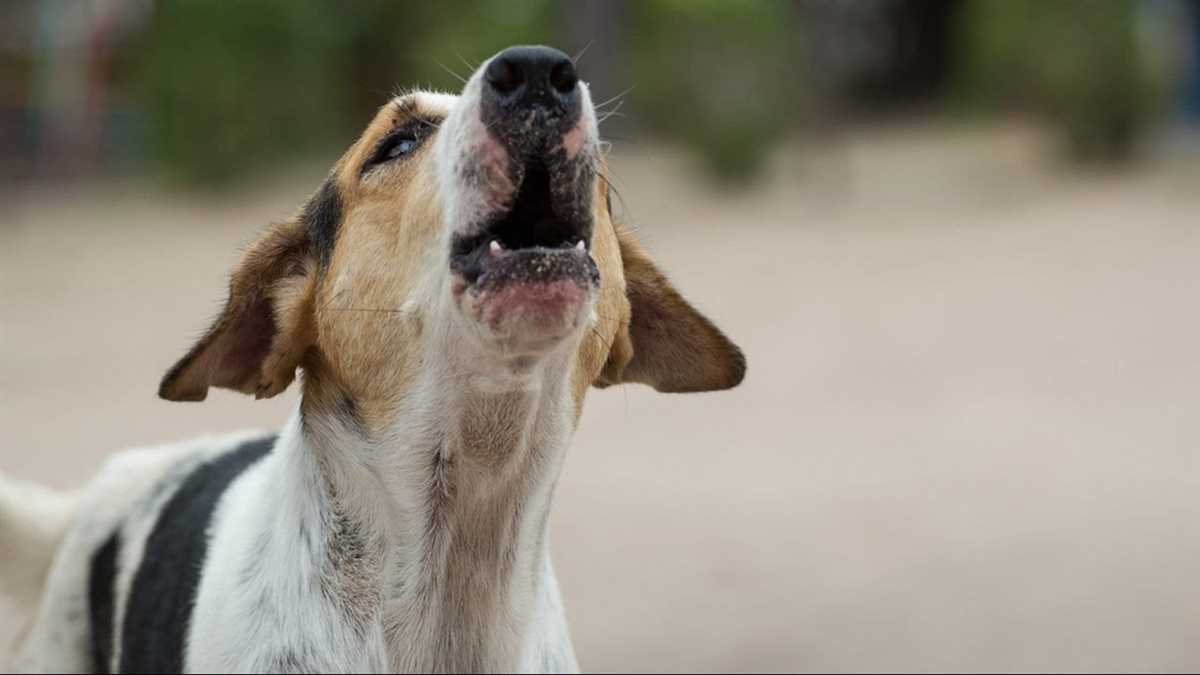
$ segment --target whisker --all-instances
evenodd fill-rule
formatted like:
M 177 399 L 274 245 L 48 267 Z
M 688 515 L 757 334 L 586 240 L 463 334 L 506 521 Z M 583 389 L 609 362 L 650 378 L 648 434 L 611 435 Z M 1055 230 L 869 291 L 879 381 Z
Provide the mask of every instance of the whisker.
M 467 84 L 467 80 L 444 64 L 434 58 L 434 62 L 446 72 L 460 81 L 464 86 Z
M 593 309 L 593 312 L 597 318 L 606 321 L 616 321 L 618 317 L 608 315 L 600 312 L 596 309 Z
M 595 39 L 591 39 L 576 55 L 572 57 L 572 62 L 577 65 L 579 60 L 588 50 L 595 42 Z
M 484 128 L 489 131 L 494 131 L 494 125 L 496 125 L 503 121 L 502 119 L 498 118 L 493 120 L 489 123 L 490 122 L 483 122 Z
M 598 104 L 593 104 L 593 108 L 598 109 L 602 108 L 602 107 L 620 99 L 633 90 L 637 85 L 632 85 L 621 92 Z
M 405 311 L 400 309 L 376 308 L 363 308 L 347 307 L 345 308 L 330 308 L 331 311 L 348 312 L 380 313 L 395 314 L 401 314 Z
M 472 73 L 478 69 L 479 64 L 472 65 L 461 53 L 456 50 L 455 53 L 459 59 Z
M 340 293 L 334 292 L 325 303 L 321 306 L 319 311 L 324 311 L 331 308 L 329 307 L 335 302 Z
M 629 415 L 629 387 L 622 386 L 621 389 L 623 394 L 624 400 L 624 412 L 627 419 Z
M 598 125 L 602 123 L 611 117 L 615 116 L 624 117 L 625 115 L 619 112 L 625 101 L 621 99 L 612 110 L 605 113 L 596 121 Z
M 612 341 L 606 340 L 602 334 L 593 326 L 591 326 L 590 329 L 592 333 L 605 347 L 607 349 L 611 351 L 612 347 Z
M 602 173 L 597 172 L 597 177 L 603 181 L 611 193 L 616 195 L 622 216 L 621 221 L 627 224 L 628 218 L 623 217 L 629 212 L 627 204 L 620 191 L 609 176 Z M 610 214 L 610 216 L 615 218 L 615 214 Z

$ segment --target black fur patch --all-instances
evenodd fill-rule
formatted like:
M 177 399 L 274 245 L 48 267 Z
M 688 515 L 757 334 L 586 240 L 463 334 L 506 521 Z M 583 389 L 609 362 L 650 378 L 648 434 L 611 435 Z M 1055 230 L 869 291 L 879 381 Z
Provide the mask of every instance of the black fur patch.
M 327 266 L 334 250 L 343 212 L 343 202 L 334 179 L 330 176 L 305 207 L 301 216 L 309 230 L 314 249 L 322 267 Z
M 123 623 L 120 671 L 124 673 L 181 673 L 184 668 L 185 641 L 207 552 L 208 542 L 207 532 L 218 501 L 235 478 L 270 452 L 277 437 L 271 436 L 249 442 L 194 469 L 166 504 L 146 542 L 145 552 L 132 584 Z
M 119 534 L 114 533 L 91 558 L 88 585 L 88 607 L 91 630 L 91 642 L 94 673 L 107 674 L 111 672 L 111 662 L 114 644 L 113 639 L 115 612 L 114 598 L 117 569 L 116 560 L 120 545 Z

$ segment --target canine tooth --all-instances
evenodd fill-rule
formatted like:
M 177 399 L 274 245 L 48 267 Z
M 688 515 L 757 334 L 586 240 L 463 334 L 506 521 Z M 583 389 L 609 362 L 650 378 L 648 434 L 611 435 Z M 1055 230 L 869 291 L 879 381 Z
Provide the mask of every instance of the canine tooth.
M 583 239 L 581 239 L 576 243 L 575 248 L 577 250 L 582 251 L 586 250 L 586 245 Z
M 497 254 L 501 253 L 504 249 L 503 245 L 497 240 L 491 240 L 489 246 L 490 250 L 493 254 Z

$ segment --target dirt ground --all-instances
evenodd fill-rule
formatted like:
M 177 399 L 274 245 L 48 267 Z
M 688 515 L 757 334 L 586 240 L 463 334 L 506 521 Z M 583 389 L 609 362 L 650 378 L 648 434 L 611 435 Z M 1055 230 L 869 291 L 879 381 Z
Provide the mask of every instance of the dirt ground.
M 672 397 L 633 387 L 593 393 L 560 484 L 552 525 L 553 546 L 582 666 L 595 671 L 739 670 L 1194 670 L 1200 666 L 1200 417 L 1196 405 L 1200 376 L 1200 162 L 1174 157 L 1122 174 L 1068 174 L 1046 160 L 1025 131 L 905 128 L 874 131 L 822 147 L 791 148 L 763 185 L 748 193 L 725 193 L 706 186 L 675 154 L 618 151 L 614 170 L 629 216 L 680 288 L 743 345 L 751 365 L 745 385 L 732 393 Z M 285 217 L 317 185 L 321 170 L 305 170 L 237 196 L 172 198 L 138 180 L 10 195 L 0 214 L 0 471 L 62 487 L 78 486 L 115 450 L 220 429 L 277 426 L 292 402 L 288 396 L 262 403 L 219 392 L 203 405 L 168 404 L 153 397 L 158 378 L 216 311 L 236 248 L 267 220 Z M 0 638 L 14 632 L 12 615 L 0 620 Z

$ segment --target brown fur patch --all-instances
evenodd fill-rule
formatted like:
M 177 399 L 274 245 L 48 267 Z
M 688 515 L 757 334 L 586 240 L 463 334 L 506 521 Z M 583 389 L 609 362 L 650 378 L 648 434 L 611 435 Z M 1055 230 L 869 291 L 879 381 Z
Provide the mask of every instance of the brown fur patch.
M 660 392 L 677 393 L 721 390 L 737 386 L 744 378 L 746 363 L 743 353 L 709 320 L 689 304 L 659 270 L 631 233 L 621 227 L 617 229 L 630 312 L 628 339 L 633 351 L 623 366 L 620 361 L 627 355 L 616 350 L 611 355 L 599 385 L 636 382 L 650 385 Z
M 628 335 L 630 307 L 626 291 L 626 282 L 617 230 L 611 219 L 606 180 L 597 180 L 595 224 L 591 252 L 601 273 L 601 287 L 595 310 L 596 321 L 587 328 L 580 347 L 573 384 L 578 416 L 581 412 L 584 397 L 588 388 L 594 384 L 605 385 L 607 373 L 614 364 L 624 365 L 633 354 Z M 607 167 L 602 164 L 600 168 L 601 177 L 607 173 Z
M 365 434 L 385 428 L 421 364 L 420 346 L 425 324 L 419 312 L 406 311 L 405 301 L 413 296 L 420 274 L 420 265 L 437 249 L 442 222 L 430 137 L 414 154 L 403 161 L 382 166 L 363 177 L 360 170 L 382 138 L 397 126 L 417 118 L 435 123 L 440 111 L 421 109 L 411 98 L 385 105 L 335 168 L 343 203 L 338 239 L 316 294 L 314 322 L 317 348 L 304 363 L 306 373 L 304 394 L 306 410 L 328 409 L 346 397 L 354 401 Z
M 204 336 L 164 377 L 158 394 L 165 399 L 179 401 L 204 401 L 210 386 L 228 388 L 262 398 L 278 394 L 294 379 L 296 366 L 313 339 L 309 308 L 311 303 L 314 278 L 308 234 L 302 225 L 294 221 L 272 226 L 246 253 L 231 280 L 229 294 L 224 310 Z

